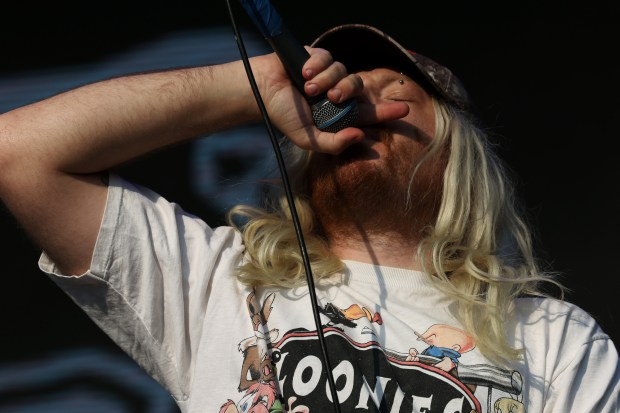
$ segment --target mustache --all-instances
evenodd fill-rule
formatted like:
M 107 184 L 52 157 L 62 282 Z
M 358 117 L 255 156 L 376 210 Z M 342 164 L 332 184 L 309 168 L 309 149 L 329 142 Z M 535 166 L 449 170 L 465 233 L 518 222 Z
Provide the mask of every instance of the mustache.
M 379 140 L 380 142 L 385 144 L 389 147 L 392 143 L 393 140 L 394 142 L 394 134 L 391 129 L 387 128 L 384 127 L 379 130 Z
M 363 129 L 367 137 L 365 141 L 359 142 L 351 145 L 339 154 L 336 155 L 317 152 L 311 152 L 307 169 L 309 181 L 311 181 L 317 178 L 326 176 L 332 173 L 339 168 L 358 161 L 369 158 L 369 151 L 373 151 L 368 146 L 368 141 L 374 141 L 379 142 L 390 148 L 394 139 L 394 131 L 390 128 L 384 125 L 372 125 L 374 126 L 364 127 Z
M 364 130 L 371 139 L 375 140 L 388 145 L 388 146 L 392 143 L 393 139 L 393 132 L 388 128 L 384 126 L 377 127 L 364 128 Z

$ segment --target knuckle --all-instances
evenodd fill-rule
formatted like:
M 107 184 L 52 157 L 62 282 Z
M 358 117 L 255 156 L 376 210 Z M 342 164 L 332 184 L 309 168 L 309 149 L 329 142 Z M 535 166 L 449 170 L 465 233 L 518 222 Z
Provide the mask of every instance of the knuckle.
M 359 89 L 363 89 L 364 87 L 364 83 L 362 78 L 357 74 L 350 74 L 349 77 L 355 88 Z
M 347 75 L 347 70 L 345 66 L 342 62 L 336 61 L 335 60 L 332 64 L 332 65 L 338 74 L 343 77 Z

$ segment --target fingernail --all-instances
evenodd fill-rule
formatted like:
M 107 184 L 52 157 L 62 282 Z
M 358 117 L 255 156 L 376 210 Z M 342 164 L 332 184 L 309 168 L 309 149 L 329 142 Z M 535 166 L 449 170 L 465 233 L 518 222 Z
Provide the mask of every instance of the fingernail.
M 338 89 L 331 89 L 329 92 L 330 98 L 335 101 L 338 102 L 340 101 L 342 94 L 342 92 Z
M 317 92 L 318 88 L 316 84 L 314 84 L 310 83 L 306 85 L 306 92 L 309 94 L 313 95 Z

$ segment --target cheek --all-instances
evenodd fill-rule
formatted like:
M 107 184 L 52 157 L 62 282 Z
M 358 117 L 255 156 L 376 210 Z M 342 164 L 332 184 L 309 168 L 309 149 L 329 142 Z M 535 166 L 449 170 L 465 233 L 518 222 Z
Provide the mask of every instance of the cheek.
M 399 162 L 403 161 L 411 165 L 417 165 L 427 152 L 429 146 L 433 141 L 434 123 L 429 122 L 425 123 L 418 122 L 412 123 L 401 123 L 398 128 L 393 129 L 392 140 L 390 154 L 393 159 Z
M 440 191 L 443 185 L 443 177 L 447 163 L 448 155 L 446 148 L 442 148 L 437 152 L 429 156 L 429 158 L 422 160 L 426 155 L 426 151 L 418 156 L 421 156 L 415 161 L 422 162 L 418 171 L 420 182 L 425 182 L 428 188 L 435 188 L 435 190 Z
M 427 105 L 415 105 L 411 106 L 409 113 L 406 117 L 389 123 L 390 132 L 395 135 L 399 135 L 415 141 L 424 148 L 430 144 L 434 137 L 436 131 L 434 110 L 432 104 Z
M 427 102 L 429 103 L 425 105 L 417 105 L 413 107 L 410 111 L 412 118 L 412 123 L 418 128 L 422 135 L 424 135 L 430 139 L 432 139 L 435 135 L 435 116 L 433 106 L 431 102 Z
M 447 155 L 445 150 L 440 150 L 427 158 L 427 145 L 417 140 L 413 141 L 410 140 L 394 147 L 388 162 L 390 173 L 400 180 L 404 190 L 411 191 L 412 195 L 416 197 L 421 204 L 430 211 L 436 211 L 441 201 L 443 189 L 443 176 L 447 160 Z

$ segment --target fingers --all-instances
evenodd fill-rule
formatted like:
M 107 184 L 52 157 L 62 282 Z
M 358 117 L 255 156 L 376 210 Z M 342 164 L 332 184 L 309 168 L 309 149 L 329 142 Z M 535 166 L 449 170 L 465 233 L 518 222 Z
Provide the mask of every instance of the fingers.
M 363 83 L 359 76 L 348 74 L 345 66 L 341 63 L 333 60 L 331 54 L 323 49 L 313 49 L 307 48 L 311 56 L 303 67 L 303 76 L 307 81 L 304 86 L 304 92 L 310 96 L 315 96 L 327 92 L 328 98 L 334 103 L 339 103 L 350 97 L 360 93 L 363 89 Z
M 307 48 L 310 57 L 302 69 L 304 77 L 307 81 L 304 87 L 304 92 L 310 96 L 315 96 L 325 92 L 331 102 L 338 103 L 361 96 L 364 91 L 364 84 L 362 78 L 356 74 L 348 74 L 345 66 L 338 61 L 334 61 L 330 53 L 323 49 L 317 48 Z M 402 102 L 386 102 L 375 104 L 364 104 L 360 103 L 360 125 L 370 125 L 400 118 L 408 114 L 408 105 Z
M 340 153 L 349 146 L 357 142 L 362 141 L 365 137 L 364 132 L 357 128 L 347 128 L 335 133 L 323 132 L 319 131 L 317 134 L 306 135 L 305 139 L 296 142 L 297 145 L 302 148 L 308 150 L 335 155 Z
M 306 47 L 306 49 L 310 55 L 308 59 L 305 63 L 302 69 L 302 73 L 305 79 L 310 80 L 322 72 L 330 69 L 334 61 L 331 55 L 327 50 L 318 48 L 312 48 Z M 341 64 L 342 68 L 336 68 L 336 70 L 340 70 L 345 67 Z M 346 75 L 346 70 L 345 73 L 341 73 L 342 75 Z
M 310 96 L 314 96 L 326 93 L 329 100 L 334 103 L 340 103 L 350 99 L 358 99 L 358 107 L 359 113 L 356 127 L 347 128 L 335 133 L 322 132 L 313 127 L 304 127 L 302 131 L 288 135 L 296 144 L 304 149 L 331 154 L 338 154 L 352 144 L 363 140 L 366 136 L 363 127 L 374 125 L 399 119 L 409 114 L 409 105 L 403 102 L 393 101 L 372 102 L 363 98 L 364 90 L 363 78 L 356 74 L 349 74 L 342 63 L 334 61 L 330 53 L 323 49 L 307 47 L 310 57 L 303 66 L 303 76 L 307 80 L 304 86 L 304 92 Z
M 391 102 L 389 103 L 370 104 L 368 103 L 358 103 L 359 116 L 358 117 L 358 125 L 344 129 L 336 133 L 322 132 L 314 128 L 315 133 L 308 133 L 308 129 L 303 133 L 304 138 L 301 142 L 297 141 L 297 145 L 304 149 L 336 155 L 342 152 L 349 146 L 366 138 L 366 134 L 363 127 L 374 125 L 399 119 L 407 115 L 409 111 L 409 107 L 406 103 L 400 102 Z
M 410 108 L 405 102 L 383 102 L 374 104 L 366 103 L 358 103 L 359 114 L 358 119 L 357 126 L 361 127 L 374 125 L 391 121 L 396 120 L 408 115 Z

